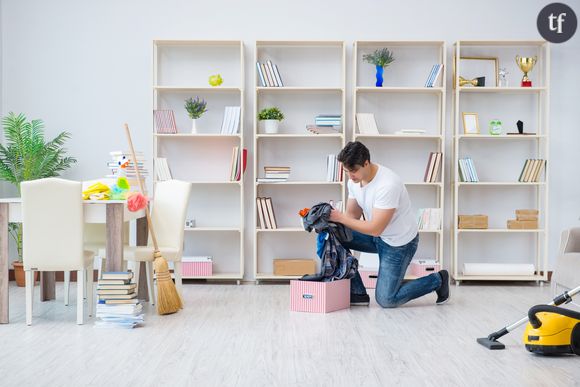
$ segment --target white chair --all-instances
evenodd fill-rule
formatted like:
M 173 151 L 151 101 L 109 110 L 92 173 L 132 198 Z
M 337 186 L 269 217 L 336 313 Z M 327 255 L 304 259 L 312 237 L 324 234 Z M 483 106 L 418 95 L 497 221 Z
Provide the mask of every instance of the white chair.
M 161 254 L 168 261 L 173 262 L 176 286 L 180 294 L 182 294 L 182 280 L 181 261 L 183 253 L 183 245 L 185 221 L 191 189 L 191 183 L 175 180 L 171 180 L 156 183 L 155 194 L 153 199 L 151 216 Z M 138 285 L 140 262 L 146 262 L 147 278 L 150 302 L 154 305 L 155 295 L 153 285 L 153 243 L 149 233 L 148 246 L 124 247 L 124 259 L 135 263 L 134 279 Z M 105 257 L 105 252 L 102 248 L 98 254 Z
M 574 288 L 580 285 L 580 226 L 563 231 L 561 235 L 559 255 L 556 260 L 553 273 L 551 280 L 552 290 L 555 295 Z M 580 306 L 580 302 L 574 301 L 575 305 Z
M 33 303 L 34 271 L 77 271 L 77 324 L 83 324 L 84 318 L 84 288 L 85 278 L 88 278 L 88 291 L 89 315 L 93 315 L 94 306 L 93 301 L 93 277 L 86 272 L 90 270 L 92 275 L 94 253 L 83 250 L 83 230 L 84 222 L 81 183 L 55 178 L 48 178 L 21 183 L 23 231 L 23 260 L 26 284 L 26 325 L 32 325 L 32 307 Z

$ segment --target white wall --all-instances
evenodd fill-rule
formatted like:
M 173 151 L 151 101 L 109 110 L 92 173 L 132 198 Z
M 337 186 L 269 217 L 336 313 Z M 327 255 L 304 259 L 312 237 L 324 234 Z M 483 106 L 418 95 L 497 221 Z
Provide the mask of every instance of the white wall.
M 540 39 L 536 26 L 537 13 L 550 1 L 510 1 L 492 0 L 484 2 L 408 0 L 404 2 L 368 0 L 351 1 L 339 0 L 329 1 L 295 0 L 287 2 L 250 0 L 243 1 L 129 0 L 80 1 L 76 0 L 0 0 L 2 55 L 0 81 L 2 89 L 1 112 L 25 112 L 29 118 L 44 118 L 49 136 L 64 129 L 74 134 L 68 145 L 70 154 L 78 158 L 78 163 L 66 176 L 77 179 L 104 175 L 109 150 L 126 147 L 121 125 L 127 121 L 132 128 L 136 147 L 146 150 L 150 161 L 152 148 L 151 108 L 152 39 L 242 39 L 246 46 L 247 85 L 253 85 L 253 45 L 255 40 L 346 40 L 348 45 L 347 74 L 352 75 L 351 49 L 353 40 L 446 40 L 448 45 L 448 69 L 450 64 L 452 42 L 459 40 L 507 40 Z M 579 31 L 570 42 L 552 46 L 551 134 L 550 261 L 556 253 L 560 230 L 578 224 L 580 183 L 575 172 L 580 134 L 577 116 L 580 86 L 577 64 L 580 59 Z M 253 271 L 251 233 L 247 231 L 246 256 L 246 277 L 250 278 Z M 246 113 L 246 145 L 251 146 L 252 116 Z M 251 88 L 246 87 L 246 110 L 251 113 L 253 104 Z M 246 184 L 247 213 L 251 214 L 251 184 Z M 580 17 L 580 1 L 567 1 Z M 349 126 L 352 103 L 348 98 L 346 122 Z M 247 168 L 247 181 L 252 182 L 251 168 Z M 447 126 L 450 140 L 451 125 L 448 111 Z M 247 230 L 251 230 L 254 222 L 246 221 Z M 349 78 L 347 85 L 349 94 L 353 87 Z M 445 247 L 445 255 L 449 261 L 449 246 Z M 448 199 L 447 219 L 452 208 Z M 448 84 L 452 74 L 448 71 Z

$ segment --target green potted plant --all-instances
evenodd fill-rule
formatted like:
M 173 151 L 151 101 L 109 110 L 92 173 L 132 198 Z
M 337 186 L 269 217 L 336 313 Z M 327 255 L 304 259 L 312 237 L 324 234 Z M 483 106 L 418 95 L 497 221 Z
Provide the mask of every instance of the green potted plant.
M 284 116 L 282 112 L 276 107 L 272 107 L 268 108 L 265 108 L 260 111 L 258 115 L 258 119 L 264 122 L 264 129 L 265 133 L 272 134 L 277 133 L 278 131 L 279 122 L 283 120 Z
M 191 133 L 196 135 L 197 131 L 197 126 L 196 122 L 207 110 L 207 104 L 204 100 L 197 97 L 194 99 L 191 97 L 185 100 L 185 108 L 189 116 L 192 120 L 192 129 Z
M 395 59 L 393 53 L 388 48 L 376 49 L 373 53 L 363 55 L 363 60 L 371 64 L 375 65 L 376 69 L 376 87 L 382 87 L 383 81 L 383 76 L 384 68 L 390 65 Z
M 6 145 L 0 144 L 0 179 L 15 185 L 20 194 L 20 182 L 25 181 L 57 176 L 76 162 L 75 158 L 65 156 L 66 150 L 63 146 L 65 142 L 71 135 L 67 132 L 62 132 L 50 141 L 45 142 L 44 133 L 44 124 L 42 120 L 33 120 L 28 122 L 24 114 L 17 115 L 11 112 L 7 116 L 2 118 L 2 124 L 6 140 Z M 22 223 L 10 223 L 9 228 L 9 233 L 16 243 L 19 260 L 13 263 L 18 286 L 24 286 L 24 274 L 22 270 Z

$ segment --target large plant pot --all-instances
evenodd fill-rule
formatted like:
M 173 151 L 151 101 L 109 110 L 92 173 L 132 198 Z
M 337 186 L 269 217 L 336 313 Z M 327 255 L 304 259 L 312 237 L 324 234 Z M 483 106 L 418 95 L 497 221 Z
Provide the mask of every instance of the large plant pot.
M 274 134 L 278 133 L 279 120 L 263 120 L 264 124 L 264 130 L 266 134 Z
M 25 285 L 25 274 L 23 268 L 23 263 L 21 262 L 15 261 L 13 262 L 14 272 L 15 278 L 17 286 L 22 287 L 26 286 Z

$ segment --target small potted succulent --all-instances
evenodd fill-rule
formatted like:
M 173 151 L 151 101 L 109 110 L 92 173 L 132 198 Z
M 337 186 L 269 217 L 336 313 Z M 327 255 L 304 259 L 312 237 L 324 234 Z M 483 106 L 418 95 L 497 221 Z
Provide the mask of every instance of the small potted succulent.
M 197 134 L 197 126 L 196 122 L 207 110 L 207 104 L 204 100 L 197 97 L 194 99 L 191 97 L 187 99 L 186 98 L 184 106 L 189 116 L 192 120 L 192 127 L 191 134 Z
M 265 108 L 260 111 L 258 115 L 258 119 L 264 122 L 264 129 L 265 133 L 270 134 L 274 134 L 278 132 L 279 122 L 283 120 L 284 116 L 282 112 L 276 107 L 272 107 L 268 108 Z
M 390 65 L 395 59 L 392 52 L 387 48 L 383 48 L 375 50 L 372 54 L 367 54 L 363 55 L 363 60 L 371 64 L 375 65 L 376 69 L 376 87 L 382 87 L 383 81 L 383 76 L 384 68 Z

